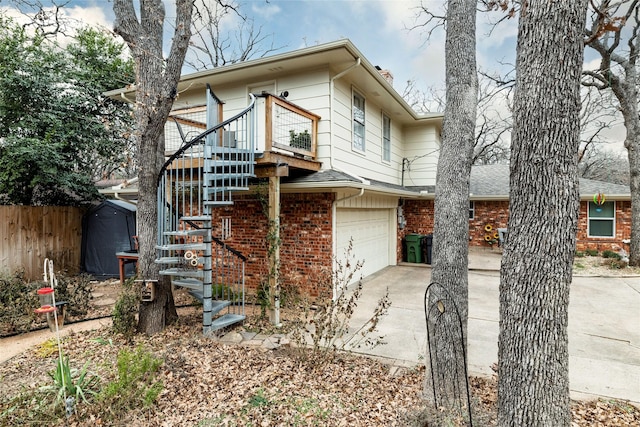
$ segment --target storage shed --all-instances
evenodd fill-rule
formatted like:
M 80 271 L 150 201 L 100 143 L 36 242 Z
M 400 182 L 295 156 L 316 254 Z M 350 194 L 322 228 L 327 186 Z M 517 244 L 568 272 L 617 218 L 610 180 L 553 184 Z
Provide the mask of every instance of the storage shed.
M 119 277 L 119 265 L 116 256 L 116 252 L 136 252 L 136 246 L 134 238 L 136 234 L 136 208 L 134 204 L 118 200 L 106 200 L 86 213 L 83 218 L 82 227 L 81 269 L 98 280 L 108 278 Z M 125 266 L 126 277 L 135 273 L 135 264 L 129 264 Z

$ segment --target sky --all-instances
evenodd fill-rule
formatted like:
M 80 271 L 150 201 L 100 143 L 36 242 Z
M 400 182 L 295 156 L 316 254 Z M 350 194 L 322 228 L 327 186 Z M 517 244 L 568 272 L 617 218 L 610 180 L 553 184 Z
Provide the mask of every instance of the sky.
M 350 39 L 372 64 L 391 71 L 394 76 L 394 86 L 398 92 L 402 92 L 408 80 L 413 80 L 418 88 L 425 91 L 429 88 L 444 88 L 444 31 L 441 27 L 428 37 L 424 28 L 408 30 L 419 22 L 415 20 L 421 0 L 236 0 L 243 14 L 254 19 L 255 27 L 262 27 L 263 34 L 273 35 L 273 45 L 280 48 L 275 54 L 346 38 Z M 501 24 L 500 29 L 488 37 L 488 21 L 501 18 L 500 12 L 478 14 L 478 41 L 477 45 L 478 63 L 483 70 L 494 71 L 498 65 L 496 60 L 512 62 L 515 55 L 516 22 L 511 20 Z M 68 16 L 86 23 L 112 29 L 114 20 L 111 0 L 70 0 L 64 8 Z M 436 14 L 443 14 L 444 0 L 422 0 L 424 4 Z M 172 18 L 173 2 L 165 1 L 168 19 Z M 238 23 L 230 19 L 226 24 L 230 30 L 237 28 Z M 8 7 L 10 0 L 0 0 L 0 7 Z
M 443 15 L 445 0 L 225 0 L 235 2 L 243 14 L 253 19 L 256 27 L 260 27 L 263 34 L 271 36 L 267 43 L 279 48 L 275 53 L 281 53 L 345 38 L 349 38 L 372 64 L 391 71 L 394 77 L 394 88 L 402 94 L 408 81 L 414 81 L 415 88 L 427 94 L 431 89 L 443 90 L 445 85 L 444 28 L 439 28 L 429 34 L 425 27 L 409 30 L 424 21 L 424 13 L 418 18 L 421 3 L 436 15 Z M 476 50 L 479 69 L 490 74 L 497 72 L 504 73 L 513 68 L 517 33 L 517 19 L 504 19 L 503 11 L 477 13 L 477 39 Z M 67 15 L 88 24 L 101 26 L 112 31 L 114 21 L 113 4 L 111 0 L 66 0 L 64 10 Z M 173 1 L 165 1 L 167 21 L 171 21 L 175 16 Z M 237 17 L 223 22 L 223 27 L 231 31 L 238 28 Z M 596 62 L 595 55 L 586 48 L 586 63 Z M 609 132 L 612 138 L 619 141 L 621 133 L 619 128 Z M 11 0 L 0 0 L 0 8 L 6 8 L 11 4 Z M 168 51 L 170 36 L 168 31 L 164 41 Z M 497 27 L 492 24 L 499 20 L 503 21 Z M 185 73 L 194 71 L 184 68 Z M 49 0 L 40 0 L 45 4 Z

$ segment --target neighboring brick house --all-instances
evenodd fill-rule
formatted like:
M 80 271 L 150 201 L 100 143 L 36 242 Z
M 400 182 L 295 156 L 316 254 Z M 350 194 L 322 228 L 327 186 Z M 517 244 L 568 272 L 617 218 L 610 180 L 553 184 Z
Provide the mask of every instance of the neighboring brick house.
M 624 241 L 630 238 L 631 212 L 630 192 L 629 187 L 621 185 L 581 178 L 579 183 L 580 205 L 577 239 L 577 250 L 595 249 L 599 251 L 611 249 L 616 245 L 625 249 Z M 486 235 L 485 226 L 490 225 L 492 229 L 507 228 L 509 205 L 509 165 L 485 165 L 472 167 L 470 183 L 470 246 L 485 246 L 489 244 L 484 240 Z M 597 206 L 592 199 L 597 193 L 605 194 L 605 203 Z
M 627 186 L 580 178 L 580 207 L 577 238 L 577 250 L 594 249 L 601 251 L 614 248 L 616 246 L 629 250 L 625 243 L 630 239 L 631 213 L 630 190 Z M 469 235 L 471 246 L 499 246 L 499 238 L 498 229 L 507 231 L 509 208 L 509 165 L 484 165 L 472 167 L 470 179 Z M 403 210 L 407 225 L 403 233 L 433 234 L 433 196 L 428 199 L 406 199 L 403 203 Z M 598 207 L 593 201 L 594 194 L 603 193 L 606 200 L 604 204 Z M 488 226 L 492 229 L 489 233 L 484 227 Z M 487 243 L 487 236 L 491 237 Z

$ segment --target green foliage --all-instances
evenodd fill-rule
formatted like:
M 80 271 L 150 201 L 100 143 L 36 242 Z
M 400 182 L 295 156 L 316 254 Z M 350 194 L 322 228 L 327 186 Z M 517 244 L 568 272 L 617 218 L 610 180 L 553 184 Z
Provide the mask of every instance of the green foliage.
M 156 377 L 163 362 L 141 347 L 138 347 L 134 352 L 124 348 L 118 353 L 117 362 L 117 378 L 105 386 L 98 395 L 98 400 L 102 406 L 104 411 L 115 417 L 129 410 L 135 409 L 141 406 L 147 407 L 155 403 L 163 388 L 162 381 L 156 381 Z
M 26 388 L 14 396 L 0 398 L 0 426 L 7 426 L 38 425 L 53 425 L 63 416 L 63 408 L 59 405 L 53 405 L 44 398 L 39 390 L 32 388 Z
M 256 393 L 252 395 L 249 399 L 248 404 L 251 407 L 256 407 L 267 406 L 269 405 L 269 401 L 267 397 L 265 395 L 265 391 L 263 388 L 259 388 Z
M 577 258 L 582 258 L 586 256 L 584 255 L 586 255 L 584 251 L 576 251 L 575 256 Z
M 99 197 L 94 184 L 95 180 L 120 168 L 130 157 L 132 119 L 129 107 L 106 98 L 101 94 L 106 90 L 122 86 L 121 77 L 130 82 L 133 78 L 132 62 L 122 59 L 123 46 L 116 43 L 108 35 L 92 30 L 81 30 L 76 40 L 64 49 L 50 40 L 27 35 L 23 29 L 8 19 L 0 16 L 0 142 L 0 203 L 9 204 L 54 205 L 76 205 Z
M 585 252 L 588 256 L 598 256 L 599 253 L 597 249 L 586 249 Z
M 89 375 L 87 369 L 89 362 L 86 363 L 81 370 L 72 369 L 68 357 L 63 355 L 57 359 L 55 370 L 49 372 L 49 376 L 53 379 L 54 384 L 53 388 L 57 390 L 56 399 L 56 403 L 64 402 L 65 398 L 72 397 L 78 402 L 82 401 L 87 402 L 86 394 L 95 395 L 99 384 L 99 378 L 95 375 Z
M 621 256 L 617 253 L 613 251 L 609 250 L 606 250 L 602 252 L 601 256 L 604 258 L 606 258 L 616 260 L 620 260 L 621 258 Z
M 242 301 L 243 293 L 241 292 L 236 292 L 230 287 L 226 285 L 222 284 L 212 284 L 212 295 L 219 299 L 224 299 L 230 301 L 235 304 Z
M 140 296 L 134 287 L 134 281 L 131 278 L 124 283 L 124 289 L 114 306 L 112 322 L 112 328 L 114 333 L 123 335 L 126 339 L 131 339 L 136 332 L 137 323 L 136 314 L 138 313 Z
M 306 150 L 311 150 L 311 134 L 306 130 L 302 131 L 304 132 L 297 133 L 293 130 L 289 130 L 290 138 L 290 147 L 295 148 Z

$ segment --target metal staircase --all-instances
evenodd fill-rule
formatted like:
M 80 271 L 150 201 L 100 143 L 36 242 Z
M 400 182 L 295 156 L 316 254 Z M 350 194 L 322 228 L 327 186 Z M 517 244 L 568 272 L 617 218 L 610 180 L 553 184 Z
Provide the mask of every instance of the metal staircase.
M 233 204 L 232 194 L 237 191 L 248 190 L 248 179 L 254 176 L 254 153 L 256 130 L 255 98 L 251 95 L 250 106 L 230 119 L 220 122 L 222 103 L 207 86 L 206 130 L 188 141 L 178 121 L 175 121 L 183 144 L 165 163 L 158 178 L 158 208 L 157 263 L 163 265 L 159 275 L 171 276 L 173 285 L 189 288 L 191 293 L 203 303 L 203 330 L 205 334 L 244 320 L 245 289 L 244 284 L 246 258 L 239 252 L 227 246 L 223 239 L 212 236 L 212 210 L 218 207 Z

